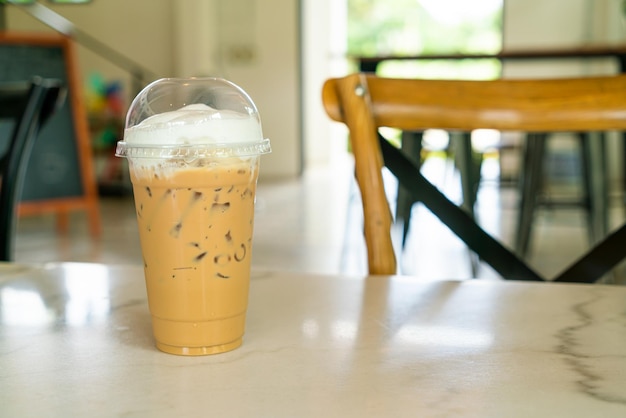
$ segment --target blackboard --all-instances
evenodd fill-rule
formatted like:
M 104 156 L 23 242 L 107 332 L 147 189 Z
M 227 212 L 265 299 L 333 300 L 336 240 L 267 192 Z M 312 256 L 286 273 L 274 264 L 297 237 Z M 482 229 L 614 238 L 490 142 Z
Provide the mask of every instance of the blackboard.
M 32 214 L 52 211 L 64 215 L 70 210 L 85 209 L 89 211 L 92 232 L 99 232 L 98 199 L 86 112 L 83 102 L 82 85 L 79 79 L 73 41 L 64 35 L 37 33 L 0 32 L 0 81 L 28 81 L 35 76 L 60 79 L 67 86 L 67 98 L 62 106 L 42 128 L 35 142 L 27 167 L 19 210 L 20 214 Z

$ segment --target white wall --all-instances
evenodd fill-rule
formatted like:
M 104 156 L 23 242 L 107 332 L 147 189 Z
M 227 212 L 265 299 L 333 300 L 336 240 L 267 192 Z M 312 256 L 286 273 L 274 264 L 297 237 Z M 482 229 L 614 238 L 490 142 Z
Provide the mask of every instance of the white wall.
M 271 140 L 273 152 L 262 159 L 261 178 L 281 178 L 298 176 L 302 169 L 302 140 L 300 52 L 299 0 L 241 0 L 213 1 L 207 2 L 195 1 L 199 7 L 194 8 L 181 2 L 175 3 L 181 15 L 198 14 L 201 20 L 194 25 L 181 25 L 176 29 L 179 34 L 198 40 L 197 50 L 180 53 L 181 62 L 188 63 L 182 75 L 197 74 L 219 75 L 236 83 L 249 93 L 255 102 L 261 115 L 264 134 Z
M 323 108 L 321 100 L 321 92 L 324 81 L 331 77 L 346 75 L 347 69 L 346 53 L 347 49 L 347 2 L 328 0 L 303 0 L 302 12 L 303 30 L 302 54 L 303 66 L 303 101 L 304 140 L 306 163 L 307 167 L 332 164 L 336 157 L 340 158 L 347 150 L 347 133 L 344 126 L 330 121 Z
M 326 165 L 332 162 L 334 157 L 345 153 L 347 136 L 343 127 L 330 121 L 323 109 L 321 101 L 322 84 L 327 78 L 346 74 L 347 27 L 347 2 L 332 0 L 204 0 L 190 0 L 176 4 L 185 25 L 175 32 L 181 36 L 199 38 L 191 33 L 198 30 L 207 41 L 199 48 L 203 54 L 191 53 L 181 57 L 178 61 L 187 65 L 179 70 L 194 73 L 217 73 L 236 82 L 246 89 L 256 101 L 262 116 L 265 134 L 272 140 L 274 153 L 264 158 L 262 171 L 266 174 L 279 166 L 297 174 L 306 167 Z M 216 12 L 204 27 L 198 23 L 194 25 L 187 24 L 198 20 L 198 11 L 202 8 Z

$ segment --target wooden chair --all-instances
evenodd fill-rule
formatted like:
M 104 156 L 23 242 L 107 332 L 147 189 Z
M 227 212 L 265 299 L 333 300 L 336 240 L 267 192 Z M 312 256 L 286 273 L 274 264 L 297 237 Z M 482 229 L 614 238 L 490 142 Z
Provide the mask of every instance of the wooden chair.
M 26 165 L 33 143 L 40 128 L 59 106 L 64 98 L 64 89 L 58 80 L 35 78 L 32 82 L 16 83 L 0 83 L 0 122 L 6 123 L 5 127 L 9 127 L 7 138 L 8 144 L 4 147 L 5 151 L 0 157 L 0 261 L 10 261 L 13 257 L 13 245 L 17 208 L 20 198 Z
M 480 257 L 505 279 L 546 280 L 499 242 L 480 228 L 468 213 L 454 204 L 422 176 L 418 168 L 378 133 L 378 127 L 392 127 L 407 131 L 419 131 L 430 128 L 467 132 L 481 128 L 542 133 L 551 132 L 586 132 L 620 130 L 626 132 L 626 75 L 587 78 L 542 80 L 497 80 L 483 81 L 392 79 L 363 74 L 353 74 L 346 77 L 327 80 L 323 87 L 322 98 L 327 113 L 333 120 L 347 124 L 355 160 L 355 173 L 362 197 L 365 223 L 364 228 L 370 274 L 395 274 L 397 270 L 390 230 L 393 220 L 385 194 L 381 171 L 384 164 L 398 178 L 400 183 L 409 190 Z M 552 280 L 558 281 L 593 282 L 612 270 L 626 255 L 626 225 L 611 234 Z

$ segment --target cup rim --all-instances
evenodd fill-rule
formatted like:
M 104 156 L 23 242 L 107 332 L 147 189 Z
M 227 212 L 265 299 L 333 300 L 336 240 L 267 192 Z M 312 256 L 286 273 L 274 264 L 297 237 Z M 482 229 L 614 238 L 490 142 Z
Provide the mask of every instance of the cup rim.
M 171 144 L 167 145 L 153 144 L 133 144 L 122 140 L 117 142 L 115 156 L 125 158 L 177 159 L 213 158 L 236 157 L 248 157 L 266 154 L 271 152 L 270 140 L 266 138 L 260 141 L 254 142 L 224 143 L 204 144 Z

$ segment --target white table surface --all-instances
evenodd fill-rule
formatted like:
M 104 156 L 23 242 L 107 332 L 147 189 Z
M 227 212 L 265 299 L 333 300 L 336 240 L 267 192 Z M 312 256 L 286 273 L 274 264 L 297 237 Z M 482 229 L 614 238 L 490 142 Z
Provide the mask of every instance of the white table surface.
M 181 357 L 159 352 L 153 345 L 142 268 L 70 263 L 33 266 L 0 264 L 0 417 L 72 417 L 76 416 L 171 417 L 359 417 L 370 416 L 393 417 L 626 417 L 626 287 L 613 286 L 483 281 L 430 281 L 399 277 L 356 278 L 287 273 L 255 273 L 252 282 L 246 335 L 242 347 L 229 353 L 200 357 Z

